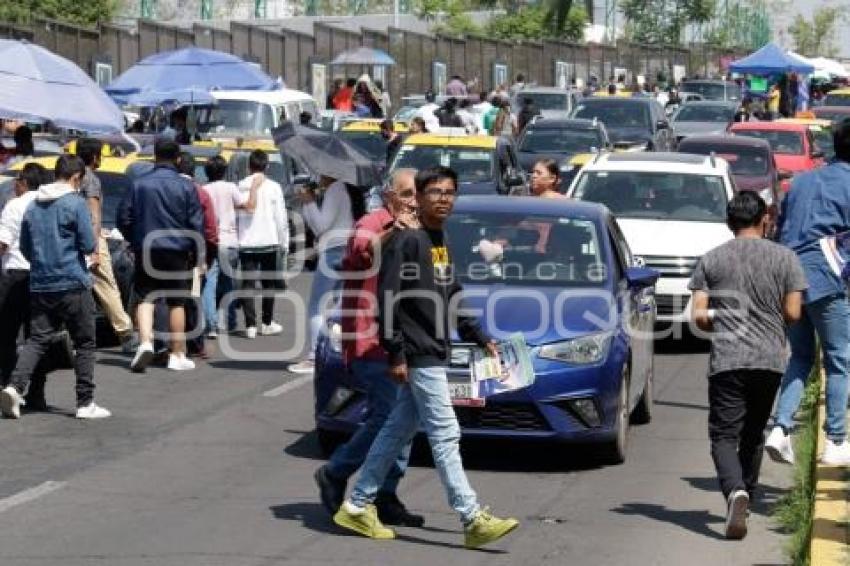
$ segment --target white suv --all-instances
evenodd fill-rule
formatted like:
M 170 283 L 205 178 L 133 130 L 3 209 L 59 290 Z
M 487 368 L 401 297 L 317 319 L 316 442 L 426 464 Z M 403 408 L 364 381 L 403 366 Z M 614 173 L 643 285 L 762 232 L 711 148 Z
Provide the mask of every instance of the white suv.
M 661 275 L 656 286 L 657 318 L 659 322 L 686 322 L 690 312 L 690 293 L 688 283 L 696 263 L 703 254 L 734 237 L 726 225 L 726 207 L 734 192 L 728 164 L 721 158 L 677 153 L 640 152 L 601 154 L 582 169 L 571 184 L 568 194 L 572 198 L 605 204 L 616 217 L 630 247 L 646 266 L 658 270 Z

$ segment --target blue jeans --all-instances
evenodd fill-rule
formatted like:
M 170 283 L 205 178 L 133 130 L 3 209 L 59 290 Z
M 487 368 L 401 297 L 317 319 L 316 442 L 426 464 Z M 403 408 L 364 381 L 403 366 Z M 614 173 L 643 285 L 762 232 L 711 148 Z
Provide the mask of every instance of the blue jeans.
M 235 289 L 233 277 L 227 274 L 236 274 L 238 262 L 238 251 L 234 248 L 220 248 L 218 256 L 213 262 L 206 274 L 202 294 L 202 302 L 206 332 L 213 330 L 218 330 L 218 308 L 222 297 Z M 236 327 L 236 309 L 238 301 L 229 301 L 227 311 L 227 327 L 229 331 Z M 220 262 L 227 261 L 230 266 L 229 270 L 222 270 Z
M 359 380 L 365 383 L 367 388 L 368 417 L 348 442 L 335 450 L 328 463 L 327 468 L 331 476 L 347 480 L 362 466 L 375 439 L 394 407 L 398 399 L 400 388 L 388 375 L 388 364 L 383 361 L 356 361 L 351 362 L 351 370 Z M 395 493 L 399 482 L 407 468 L 410 452 L 410 443 L 404 447 L 389 471 L 380 491 L 388 493 Z
M 323 310 L 327 308 L 328 294 L 333 292 L 338 286 L 341 280 L 337 277 L 334 271 L 341 263 L 345 250 L 343 245 L 323 250 L 320 254 L 316 270 L 313 277 L 310 297 L 307 310 L 309 345 L 309 359 L 314 359 L 318 339 L 324 321 Z
M 362 507 L 373 502 L 381 485 L 402 451 L 412 441 L 421 423 L 427 435 L 436 468 L 447 494 L 449 504 L 465 525 L 473 520 L 479 509 L 476 495 L 469 484 L 462 464 L 459 447 L 460 429 L 452 405 L 447 384 L 446 370 L 443 366 L 422 368 L 408 368 L 408 382 L 402 386 L 397 403 L 372 445 L 350 498 L 354 505 Z
M 805 305 L 802 319 L 790 328 L 788 333 L 792 354 L 782 381 L 775 419 L 776 424 L 790 431 L 793 425 L 793 417 L 799 406 L 803 391 L 815 361 L 816 349 L 816 335 L 820 339 L 826 376 L 826 418 L 824 429 L 827 437 L 835 442 L 842 442 L 845 437 L 845 421 L 848 396 L 848 372 L 850 368 L 850 303 L 846 295 L 838 294 Z

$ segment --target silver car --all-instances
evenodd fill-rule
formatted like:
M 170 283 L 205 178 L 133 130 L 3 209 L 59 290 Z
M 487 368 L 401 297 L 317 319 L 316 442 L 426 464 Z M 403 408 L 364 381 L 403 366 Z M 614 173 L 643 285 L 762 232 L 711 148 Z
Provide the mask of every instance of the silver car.
M 738 106 L 737 102 L 709 101 L 699 101 L 685 104 L 679 108 L 673 116 L 672 120 L 678 141 L 689 136 L 700 135 L 719 135 L 725 133 L 734 119 Z

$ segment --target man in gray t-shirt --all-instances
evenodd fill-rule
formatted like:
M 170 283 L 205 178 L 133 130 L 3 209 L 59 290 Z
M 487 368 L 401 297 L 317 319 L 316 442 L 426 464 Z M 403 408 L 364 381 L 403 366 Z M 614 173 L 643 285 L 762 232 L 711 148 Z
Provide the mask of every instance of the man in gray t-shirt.
M 802 291 L 808 286 L 799 260 L 791 250 L 763 238 L 767 224 L 766 203 L 754 192 L 741 192 L 727 206 L 727 223 L 735 235 L 734 239 L 707 253 L 697 265 L 689 285 L 693 292 L 692 317 L 698 328 L 711 333 L 711 348 L 709 368 L 709 432 L 712 454 L 723 494 L 727 502 L 726 537 L 738 539 L 746 535 L 747 508 L 757 484 L 764 446 L 764 432 L 787 360 L 785 326 L 801 317 Z

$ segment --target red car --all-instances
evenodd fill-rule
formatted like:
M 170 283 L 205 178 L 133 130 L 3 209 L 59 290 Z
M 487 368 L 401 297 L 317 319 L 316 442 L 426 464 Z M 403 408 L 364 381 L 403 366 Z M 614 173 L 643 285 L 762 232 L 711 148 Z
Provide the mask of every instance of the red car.
M 741 122 L 732 124 L 730 131 L 735 135 L 764 139 L 770 144 L 775 156 L 775 161 L 782 177 L 817 168 L 825 163 L 824 153 L 817 147 L 810 129 L 804 124 L 777 122 Z M 781 185 L 783 190 L 787 191 L 790 187 L 790 180 L 784 179 Z

